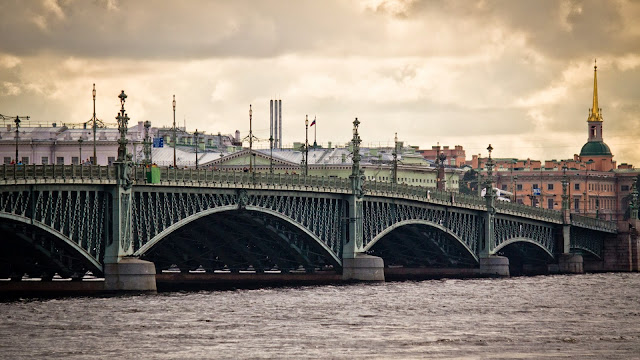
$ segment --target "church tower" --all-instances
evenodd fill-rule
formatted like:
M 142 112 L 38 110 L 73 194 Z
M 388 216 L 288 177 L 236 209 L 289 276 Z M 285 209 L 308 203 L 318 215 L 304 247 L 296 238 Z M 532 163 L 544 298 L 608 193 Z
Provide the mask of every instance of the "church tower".
M 602 110 L 598 105 L 597 72 L 597 65 L 594 65 L 594 76 L 593 103 L 592 107 L 589 111 L 589 115 L 587 120 L 588 130 L 588 141 L 582 148 L 580 154 L 580 161 L 585 162 L 590 161 L 595 164 L 595 170 L 604 171 L 608 171 L 615 168 L 615 164 L 612 160 L 613 156 L 608 145 L 603 142 L 603 123 Z

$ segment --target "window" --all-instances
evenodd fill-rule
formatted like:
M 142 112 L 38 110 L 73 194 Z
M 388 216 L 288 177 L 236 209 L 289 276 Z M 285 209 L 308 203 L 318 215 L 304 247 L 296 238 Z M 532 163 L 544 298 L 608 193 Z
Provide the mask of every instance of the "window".
M 538 184 L 532 184 L 532 188 L 534 189 L 538 189 Z
M 48 165 L 48 157 L 43 156 L 41 159 L 42 166 L 43 165 Z
M 621 187 L 621 191 L 629 191 L 629 185 L 622 185 Z M 6 157 L 5 160 L 6 162 Z
M 4 164 L 11 164 L 11 157 L 4 157 Z
M 579 198 L 575 198 L 574 201 L 574 210 L 577 212 L 579 212 L 580 206 L 580 202 Z
M 57 157 L 56 160 L 56 165 L 64 165 L 64 157 Z
M 502 184 L 501 189 L 501 190 L 505 190 L 506 192 L 507 188 L 507 185 L 506 184 Z
M 71 162 L 72 165 L 79 165 L 79 158 L 77 157 L 72 157 Z
M 28 157 L 22 157 L 22 164 L 29 164 L 29 162 L 30 158 Z
M 523 185 L 521 184 L 517 184 L 516 188 L 518 189 L 516 190 L 523 190 Z
M 523 204 L 523 199 L 517 199 L 517 203 L 519 204 Z
M 548 209 L 553 209 L 554 207 L 554 199 L 552 198 L 547 199 L 548 201 Z
M 574 186 L 574 190 L 580 190 L 580 185 L 579 183 L 575 183 Z
M 548 190 L 554 190 L 554 184 L 550 183 L 548 184 L 547 185 Z
M 108 157 L 108 165 L 112 165 L 115 161 L 115 157 Z

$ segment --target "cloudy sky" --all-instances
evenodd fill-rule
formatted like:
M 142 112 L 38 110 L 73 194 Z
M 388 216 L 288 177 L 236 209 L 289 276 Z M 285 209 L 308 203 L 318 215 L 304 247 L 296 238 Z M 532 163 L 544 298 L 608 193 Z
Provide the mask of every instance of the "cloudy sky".
M 436 144 L 465 146 L 468 159 L 493 144 L 495 156 L 548 160 L 573 157 L 587 140 L 586 121 L 593 91 L 593 60 L 597 58 L 600 105 L 604 118 L 604 136 L 618 161 L 640 165 L 640 1 L 423 1 L 401 0 L 244 1 L 4 0 L 0 3 L 0 114 L 30 116 L 33 122 L 84 122 L 92 116 L 92 83 L 97 84 L 97 118 L 113 123 L 119 107 L 117 95 L 123 88 L 128 96 L 126 108 L 132 121 L 150 120 L 154 126 L 171 126 L 173 93 L 177 100 L 176 118 L 190 130 L 229 133 L 239 129 L 244 137 L 248 132 L 248 106 L 253 105 L 254 134 L 263 139 L 269 138 L 269 99 L 283 99 L 283 142 L 304 141 L 304 116 L 317 117 L 317 142 L 344 143 L 350 139 L 352 119 L 359 117 L 364 145 L 392 144 L 394 132 L 406 143 L 426 148 Z

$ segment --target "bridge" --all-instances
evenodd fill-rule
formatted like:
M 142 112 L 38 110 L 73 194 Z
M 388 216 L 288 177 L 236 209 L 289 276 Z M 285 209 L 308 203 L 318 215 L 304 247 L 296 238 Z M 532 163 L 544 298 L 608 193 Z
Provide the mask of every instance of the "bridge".
M 359 167 L 357 120 L 354 124 L 353 173 L 348 179 L 278 174 L 147 167 L 133 165 L 123 150 L 114 166 L 32 165 L 1 165 L 0 170 L 0 248 L 0 278 L 20 279 L 24 273 L 49 280 L 54 276 L 81 278 L 87 271 L 105 278 L 105 287 L 112 290 L 155 290 L 155 274 L 169 271 L 217 273 L 252 272 L 305 272 L 328 271 L 340 274 L 344 280 L 384 280 L 385 273 L 407 269 L 465 269 L 480 275 L 509 275 L 509 268 L 555 267 L 559 272 L 583 272 L 583 258 L 599 260 L 605 256 L 606 242 L 616 239 L 617 223 L 569 214 L 567 198 L 562 212 L 497 201 L 489 182 L 486 197 L 475 196 L 386 182 L 366 182 Z
M 572 215 L 567 220 L 561 212 L 496 201 L 492 198 L 428 190 L 422 187 L 380 182 L 364 182 L 360 188 L 352 186 L 353 179 L 346 179 L 277 174 L 243 173 L 167 168 L 158 169 L 160 178 L 156 183 L 149 182 L 148 167 L 132 167 L 132 184 L 124 195 L 118 182 L 116 166 L 3 165 L 0 169 L 0 228 L 4 258 L 0 270 L 0 278 L 29 275 L 48 278 L 56 274 L 69 277 L 90 271 L 104 277 L 106 264 L 116 264 L 127 258 L 139 258 L 154 262 L 156 272 L 176 267 L 183 271 L 200 269 L 208 272 L 253 270 L 260 272 L 277 269 L 281 271 L 328 269 L 344 273 L 345 264 L 365 254 L 382 258 L 387 267 L 479 268 L 483 259 L 506 257 L 513 262 L 532 265 L 558 263 L 564 254 L 576 254 L 602 259 L 604 242 L 618 231 L 615 223 Z

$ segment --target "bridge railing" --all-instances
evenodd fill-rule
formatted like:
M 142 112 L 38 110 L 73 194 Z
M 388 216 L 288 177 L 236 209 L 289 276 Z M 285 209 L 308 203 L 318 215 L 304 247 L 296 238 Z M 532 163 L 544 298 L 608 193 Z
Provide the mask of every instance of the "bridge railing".
M 571 214 L 571 225 L 592 229 L 596 230 L 600 230 L 608 232 L 617 232 L 617 221 L 609 221 L 590 217 L 576 214 Z
M 429 202 L 444 204 L 455 204 L 469 207 L 482 208 L 486 206 L 484 199 L 478 196 L 464 194 L 444 191 L 440 191 L 436 189 L 404 184 L 397 184 L 386 182 L 370 181 L 365 183 L 365 188 L 366 192 L 375 195 L 385 195 L 416 198 L 425 200 Z
M 550 209 L 539 208 L 526 205 L 522 204 L 514 203 L 503 201 L 496 201 L 495 206 L 497 211 L 511 214 L 516 215 L 531 216 L 553 220 L 558 223 L 562 222 L 562 212 Z
M 19 182 L 37 181 L 51 179 L 58 180 L 63 182 L 67 180 L 115 180 L 116 172 L 114 166 L 84 165 L 43 165 L 3 164 L 0 168 L 0 183 L 11 184 Z
M 345 192 L 350 189 L 350 184 L 349 179 L 333 177 L 305 176 L 297 174 L 281 174 L 238 172 L 230 172 L 207 169 L 193 169 L 159 168 L 160 176 L 158 180 L 158 184 L 185 184 L 192 185 L 196 184 L 209 185 L 223 184 L 225 185 L 242 186 L 254 188 L 286 188 L 290 187 L 316 189 L 330 189 Z M 138 184 L 151 184 L 147 175 L 148 168 L 140 166 L 135 168 L 134 173 L 134 181 Z

